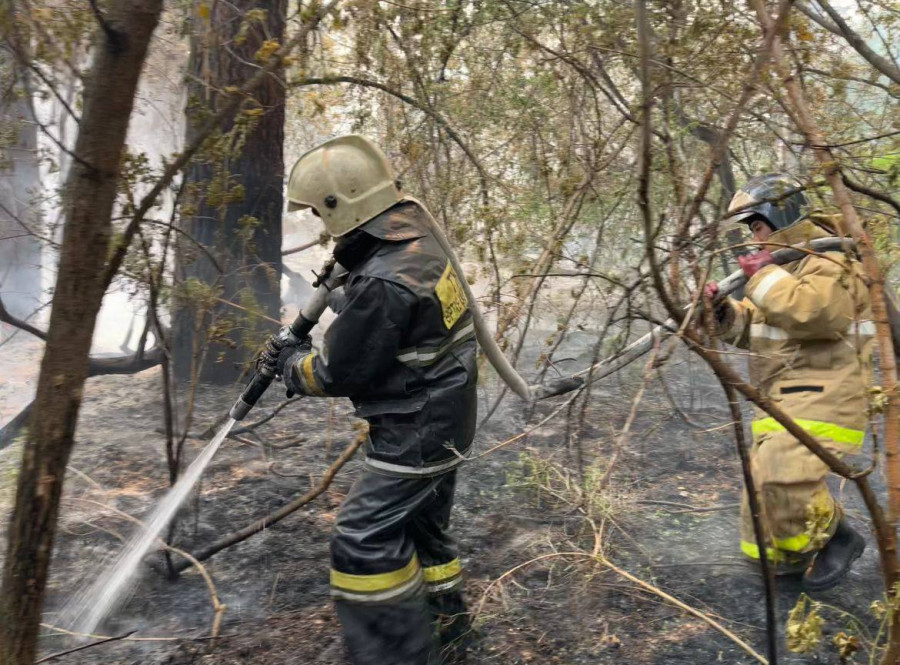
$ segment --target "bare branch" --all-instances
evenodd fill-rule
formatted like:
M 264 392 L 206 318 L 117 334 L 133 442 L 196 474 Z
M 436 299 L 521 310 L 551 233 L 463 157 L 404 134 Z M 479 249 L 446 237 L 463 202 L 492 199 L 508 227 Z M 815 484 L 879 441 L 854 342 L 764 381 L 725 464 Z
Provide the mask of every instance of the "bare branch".
M 330 485 L 337 473 L 353 456 L 366 440 L 367 430 L 360 433 L 347 447 L 333 464 L 328 468 L 319 484 L 302 496 L 283 506 L 272 513 L 223 538 L 209 546 L 191 554 L 196 561 L 204 561 L 217 553 L 258 533 L 275 524 L 321 495 Z M 183 561 L 173 566 L 175 573 L 181 573 L 193 564 L 189 561 Z
M 813 21 L 830 32 L 845 39 L 854 50 L 881 73 L 896 83 L 900 85 L 900 70 L 891 61 L 875 52 L 860 35 L 853 30 L 836 10 L 825 0 L 815 0 L 830 17 L 830 21 L 815 12 L 802 2 L 797 5 L 798 9 Z
M 24 331 L 44 341 L 47 339 L 47 334 L 23 320 L 19 319 L 11 314 L 5 307 L 1 295 L 0 298 L 0 322 L 6 323 Z
M 51 654 L 35 661 L 35 665 L 47 662 L 69 654 L 86 650 L 104 644 L 125 639 L 138 631 L 132 630 L 118 636 L 110 637 L 98 640 L 85 645 L 80 646 Z
M 436 111 L 428 107 L 411 97 L 380 82 L 353 76 L 328 76 L 322 77 L 304 78 L 289 84 L 298 87 L 314 85 L 330 85 L 346 83 L 380 90 L 398 99 L 424 113 L 430 117 L 441 126 L 465 154 L 475 167 L 478 172 L 481 187 L 482 201 L 484 205 L 488 205 L 488 178 L 487 173 L 480 161 L 447 120 Z

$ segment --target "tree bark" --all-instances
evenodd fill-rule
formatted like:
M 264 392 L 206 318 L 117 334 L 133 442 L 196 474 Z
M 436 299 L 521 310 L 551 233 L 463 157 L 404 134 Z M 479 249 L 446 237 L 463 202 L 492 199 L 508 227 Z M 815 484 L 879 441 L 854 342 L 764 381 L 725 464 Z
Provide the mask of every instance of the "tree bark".
M 284 162 L 283 157 L 285 89 L 281 81 L 283 68 L 278 67 L 255 93 L 259 115 L 254 117 L 245 113 L 225 119 L 219 128 L 220 136 L 238 136 L 242 129 L 235 123 L 251 122 L 244 141 L 219 141 L 219 148 L 194 161 L 186 175 L 191 216 L 183 216 L 183 230 L 210 249 L 222 270 L 179 240 L 176 274 L 181 281 L 197 280 L 216 289 L 224 300 L 238 303 L 271 318 L 280 319 L 280 293 Z M 194 16 L 189 67 L 192 77 L 188 114 L 187 143 L 205 126 L 208 115 L 230 100 L 231 94 L 221 92 L 251 78 L 258 70 L 255 58 L 267 39 L 281 41 L 285 30 L 286 1 L 238 0 L 234 2 L 198 6 Z M 202 380 L 226 385 L 240 376 L 257 343 L 272 327 L 262 317 L 236 318 L 236 309 L 220 303 L 211 308 L 199 308 L 186 297 L 177 310 L 173 327 L 175 377 L 182 381 L 194 376 Z M 201 367 L 192 367 L 207 340 L 202 338 L 212 325 L 226 330 L 223 340 L 210 343 Z M 256 22 L 245 17 L 253 10 L 266 10 L 264 19 Z M 231 195 L 239 184 L 244 194 Z
M 66 467 L 72 449 L 79 406 L 90 363 L 89 356 L 96 319 L 105 290 L 102 278 L 110 248 L 112 211 L 116 198 L 121 158 L 136 90 L 148 46 L 162 10 L 162 0 L 118 0 L 107 5 L 104 30 L 97 30 L 95 57 L 85 83 L 82 120 L 74 151 L 79 159 L 73 162 L 65 187 L 65 225 L 46 347 L 41 366 L 32 420 L 24 449 L 3 571 L 0 598 L 0 665 L 29 665 L 34 661 L 44 596 Z

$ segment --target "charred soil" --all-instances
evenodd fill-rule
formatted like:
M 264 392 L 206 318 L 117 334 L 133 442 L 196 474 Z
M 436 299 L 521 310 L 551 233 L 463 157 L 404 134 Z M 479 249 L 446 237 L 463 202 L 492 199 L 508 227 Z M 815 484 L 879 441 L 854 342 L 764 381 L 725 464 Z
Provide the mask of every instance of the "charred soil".
M 624 424 L 641 380 L 638 368 L 594 386 L 585 431 L 573 439 L 568 408 L 533 434 L 461 468 L 453 525 L 468 573 L 467 592 L 472 608 L 480 608 L 470 663 L 648 664 L 751 663 L 756 660 L 709 625 L 630 583 L 590 556 L 595 533 L 583 516 L 586 500 L 601 523 L 603 552 L 613 563 L 712 617 L 764 654 L 765 619 L 761 578 L 741 557 L 737 546 L 740 471 L 723 398 L 715 382 L 697 363 L 683 358 L 664 370 L 669 391 L 680 405 L 676 411 L 656 379 L 647 389 L 627 444 L 618 456 L 608 488 L 579 495 L 578 487 L 591 486 L 615 458 L 614 435 Z M 101 629 L 105 636 L 137 631 L 131 638 L 65 656 L 65 663 L 261 665 L 265 663 L 340 665 L 347 664 L 338 624 L 328 598 L 328 536 L 341 501 L 361 466 L 359 455 L 341 471 L 325 494 L 283 521 L 205 562 L 226 610 L 218 640 L 208 640 L 214 614 L 206 585 L 194 569 L 169 580 L 161 552 L 149 557 L 131 597 Z M 138 375 L 94 378 L 88 384 L 69 472 L 51 577 L 42 650 L 46 655 L 81 643 L 53 628 L 53 617 L 79 583 L 91 579 L 134 527 L 104 505 L 140 518 L 167 489 L 159 371 L 151 370 Z M 178 517 L 172 542 L 190 552 L 263 516 L 311 488 L 354 436 L 352 407 L 344 400 L 303 400 L 284 409 L 276 418 L 226 443 Z M 841 630 L 861 637 L 864 645 L 878 629 L 869 604 L 881 598 L 877 556 L 860 503 L 850 487 L 845 497 L 850 517 L 870 543 L 846 582 L 814 599 L 823 602 L 824 638 L 811 654 L 792 654 L 785 646 L 786 615 L 801 593 L 796 581 L 779 579 L 780 663 L 839 663 L 831 638 Z M 510 396 L 479 433 L 475 448 L 480 453 L 526 428 L 523 406 Z M 237 390 L 199 389 L 192 433 L 200 433 L 226 411 Z M 0 511 L 8 514 L 21 443 L 0 451 Z M 252 422 L 281 402 L 273 390 L 247 421 Z M 186 439 L 185 456 L 189 461 L 206 442 L 199 437 Z M 564 397 L 532 414 L 533 423 L 552 412 Z M 494 398 L 494 387 L 483 390 L 482 408 Z M 869 662 L 864 650 L 844 663 Z

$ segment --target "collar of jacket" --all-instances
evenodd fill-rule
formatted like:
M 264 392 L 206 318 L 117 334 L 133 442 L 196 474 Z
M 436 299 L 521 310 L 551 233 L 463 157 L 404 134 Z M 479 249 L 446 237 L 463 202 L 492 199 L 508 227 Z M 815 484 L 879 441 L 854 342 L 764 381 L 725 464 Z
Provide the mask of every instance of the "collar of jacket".
M 400 242 L 424 237 L 427 233 L 418 211 L 418 204 L 408 200 L 403 200 L 358 228 L 371 236 L 389 242 Z
M 834 234 L 822 226 L 823 224 L 828 225 L 834 222 L 830 218 L 820 217 L 815 215 L 794 224 L 789 227 L 774 232 L 768 237 L 768 241 L 780 243 L 788 245 L 795 245 L 808 242 L 815 239 L 830 237 Z
M 838 221 L 831 216 L 814 213 L 807 218 L 787 228 L 774 232 L 768 237 L 768 241 L 791 245 L 804 244 L 816 239 L 835 236 L 835 232 L 828 230 L 835 227 Z M 783 264 L 782 268 L 790 272 L 794 271 L 803 259 Z M 771 252 L 779 247 L 769 247 Z
M 334 258 L 344 267 L 348 270 L 352 270 L 360 263 L 370 256 L 379 244 L 378 239 L 363 232 L 359 228 L 337 239 L 333 252 Z

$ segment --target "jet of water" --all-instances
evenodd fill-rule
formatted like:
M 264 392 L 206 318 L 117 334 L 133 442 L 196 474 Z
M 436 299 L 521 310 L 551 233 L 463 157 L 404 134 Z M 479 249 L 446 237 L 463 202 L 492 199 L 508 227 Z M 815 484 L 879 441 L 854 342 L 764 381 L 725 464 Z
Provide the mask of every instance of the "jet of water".
M 163 529 L 167 526 L 206 468 L 236 421 L 229 419 L 168 492 L 145 522 L 145 528 L 139 528 L 124 549 L 93 583 L 83 586 L 66 605 L 61 614 L 60 623 L 77 633 L 92 634 L 109 613 L 113 611 L 133 587 L 135 573 L 141 561 L 154 545 Z

